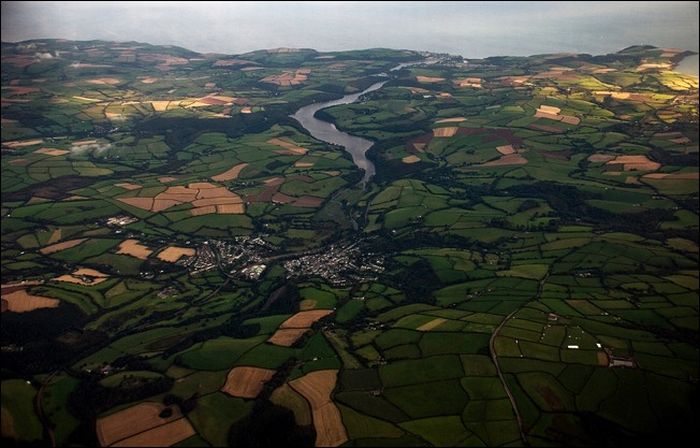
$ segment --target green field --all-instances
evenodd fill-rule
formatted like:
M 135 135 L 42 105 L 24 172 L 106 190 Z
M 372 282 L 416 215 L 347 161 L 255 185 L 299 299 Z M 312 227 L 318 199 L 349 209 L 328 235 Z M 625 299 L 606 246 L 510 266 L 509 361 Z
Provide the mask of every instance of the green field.
M 144 43 L 43 39 L 2 45 L 3 97 L 1 239 L 3 357 L 2 437 L 10 445 L 94 446 L 99 418 L 148 401 L 181 413 L 196 431 L 178 446 L 313 445 L 325 419 L 340 419 L 338 446 L 615 446 L 697 438 L 698 318 L 698 79 L 672 71 L 687 52 L 637 45 L 608 55 L 560 54 L 475 59 L 390 49 L 321 52 L 310 49 L 260 50 L 233 56 Z M 302 107 L 361 92 L 376 82 L 382 72 L 387 83 L 354 102 L 321 109 L 316 116 L 342 132 L 372 140 L 366 155 L 376 169 L 369 182 L 344 148 L 316 137 L 290 116 Z M 401 62 L 420 61 L 392 71 Z

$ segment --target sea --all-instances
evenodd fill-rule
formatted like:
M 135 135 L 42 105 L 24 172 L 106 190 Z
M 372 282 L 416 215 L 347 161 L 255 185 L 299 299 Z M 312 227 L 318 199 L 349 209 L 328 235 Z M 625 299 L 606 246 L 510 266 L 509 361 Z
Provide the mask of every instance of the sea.
M 242 54 L 253 50 L 280 47 L 313 48 L 322 51 L 362 49 L 377 47 L 445 52 L 471 58 L 494 56 L 514 56 L 566 52 L 600 54 L 618 51 L 628 46 L 642 44 L 698 51 L 699 4 L 695 1 L 549 2 L 484 2 L 480 1 L 448 2 L 299 2 L 35 2 L 2 2 L 2 40 L 15 42 L 35 38 L 96 39 L 176 45 L 204 53 Z M 683 60 L 677 70 L 698 76 L 698 56 Z

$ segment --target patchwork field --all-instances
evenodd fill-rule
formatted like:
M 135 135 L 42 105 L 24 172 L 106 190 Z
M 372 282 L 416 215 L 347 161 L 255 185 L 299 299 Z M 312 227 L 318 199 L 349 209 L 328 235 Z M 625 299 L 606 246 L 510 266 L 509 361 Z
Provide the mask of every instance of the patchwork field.
M 612 446 L 697 439 L 698 317 L 698 79 L 674 71 L 685 50 L 636 45 L 607 55 L 560 54 L 475 59 L 389 49 L 319 52 L 309 49 L 260 50 L 238 55 L 204 54 L 177 47 L 134 42 L 41 40 L 2 44 L 2 437 L 9 445 L 102 446 Z M 336 139 L 303 129 L 291 116 L 302 107 L 360 93 L 377 82 L 379 72 L 387 82 L 354 102 L 321 109 L 314 115 L 331 129 L 368 140 L 367 160 L 376 170 L 369 181 Z

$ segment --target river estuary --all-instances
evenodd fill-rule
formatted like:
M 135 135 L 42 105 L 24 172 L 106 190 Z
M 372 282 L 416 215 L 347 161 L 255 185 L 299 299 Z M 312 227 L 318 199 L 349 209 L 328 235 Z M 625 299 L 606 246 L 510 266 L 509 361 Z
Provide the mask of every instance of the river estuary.
M 351 156 L 354 164 L 365 172 L 361 183 L 365 184 L 375 173 L 375 165 L 367 159 L 366 152 L 374 143 L 370 140 L 352 135 L 338 130 L 334 124 L 319 119 L 314 116 L 317 111 L 334 106 L 354 103 L 364 94 L 380 89 L 388 81 L 382 81 L 373 84 L 361 92 L 347 95 L 335 100 L 310 104 L 299 109 L 292 117 L 300 123 L 315 138 L 324 142 L 342 146 Z
M 319 119 L 315 117 L 316 112 L 330 107 L 357 102 L 361 96 L 381 88 L 389 80 L 383 80 L 373 84 L 363 91 L 347 95 L 335 100 L 310 104 L 299 109 L 291 117 L 298 121 L 313 137 L 324 142 L 342 146 L 351 156 L 354 164 L 365 172 L 361 182 L 364 186 L 376 172 L 374 164 L 366 156 L 366 152 L 375 143 L 370 140 L 339 131 L 334 124 Z M 431 64 L 437 62 L 434 58 L 425 60 L 402 63 L 389 70 L 392 72 L 408 66 L 419 64 Z M 379 76 L 386 76 L 385 73 Z

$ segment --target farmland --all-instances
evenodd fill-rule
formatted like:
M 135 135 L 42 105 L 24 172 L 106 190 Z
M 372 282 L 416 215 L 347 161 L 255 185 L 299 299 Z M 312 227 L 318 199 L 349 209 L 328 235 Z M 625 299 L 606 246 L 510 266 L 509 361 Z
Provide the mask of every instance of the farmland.
M 301 49 L 262 50 L 238 55 L 202 54 L 178 47 L 129 43 L 42 40 L 2 46 L 2 438 L 16 442 L 82 446 L 220 446 L 258 443 L 316 446 L 479 446 L 618 445 L 697 435 L 698 351 L 698 79 L 673 72 L 681 53 L 639 45 L 606 55 L 563 54 L 479 59 L 387 49 L 329 52 Z M 342 131 L 374 141 L 367 155 L 377 172 L 363 185 L 363 173 L 341 147 L 315 138 L 290 116 L 301 107 L 362 91 L 382 79 L 386 84 L 355 102 L 321 110 L 316 115 Z M 35 58 L 37 48 L 56 57 Z M 419 62 L 390 72 L 401 62 Z

